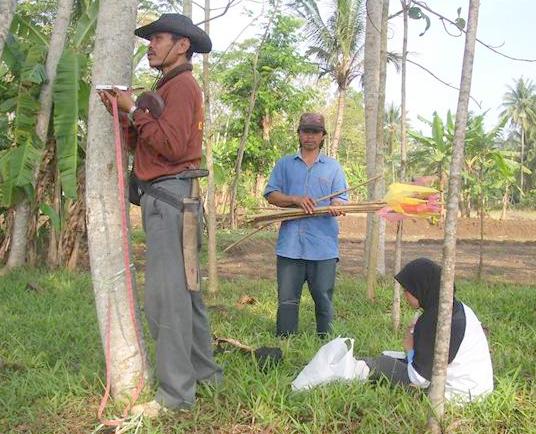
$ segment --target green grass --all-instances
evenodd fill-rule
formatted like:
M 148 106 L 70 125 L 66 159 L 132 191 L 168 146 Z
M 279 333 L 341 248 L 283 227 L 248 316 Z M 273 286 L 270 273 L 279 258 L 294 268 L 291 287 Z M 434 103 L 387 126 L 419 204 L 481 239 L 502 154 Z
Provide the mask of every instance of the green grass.
M 426 398 L 418 391 L 409 391 L 384 384 L 333 384 L 302 393 L 292 393 L 290 383 L 323 343 L 315 335 L 313 302 L 305 290 L 303 298 L 299 334 L 284 341 L 273 337 L 276 295 L 274 281 L 222 281 L 220 294 L 206 294 L 214 335 L 238 339 L 251 347 L 280 346 L 285 356 L 281 364 L 267 372 L 258 370 L 252 357 L 231 349 L 215 356 L 225 370 L 225 382 L 217 388 L 200 387 L 196 406 L 190 414 L 166 414 L 155 422 L 146 421 L 140 433 L 354 433 L 415 433 L 424 431 L 428 409 Z M 96 412 L 103 390 L 104 364 L 89 275 L 37 270 L 24 270 L 0 279 L 0 356 L 6 364 L 0 370 L 0 433 L 90 433 L 97 427 Z M 450 432 L 473 433 L 536 433 L 536 370 L 534 362 L 536 288 L 458 282 L 458 297 L 471 306 L 489 330 L 496 380 L 496 390 L 488 399 L 462 408 L 449 405 L 445 422 Z M 390 326 L 390 285 L 379 288 L 377 304 L 369 304 L 362 280 L 339 278 L 335 296 L 337 316 L 334 335 L 355 337 L 355 356 L 375 355 L 386 349 L 400 349 L 401 334 L 392 332 Z M 236 301 L 244 294 L 256 297 L 257 303 L 239 308 Z M 27 290 L 28 281 L 36 284 L 43 290 L 39 292 Z M 413 313 L 404 308 L 404 321 L 408 321 Z M 148 339 L 151 354 L 154 344 Z

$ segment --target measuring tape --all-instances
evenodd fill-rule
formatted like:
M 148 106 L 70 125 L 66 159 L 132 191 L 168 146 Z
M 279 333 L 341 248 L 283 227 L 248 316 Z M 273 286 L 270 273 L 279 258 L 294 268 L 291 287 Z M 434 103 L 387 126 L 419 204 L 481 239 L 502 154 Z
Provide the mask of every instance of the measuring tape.
M 132 406 L 139 397 L 144 386 L 145 357 L 141 343 L 141 334 L 140 329 L 137 325 L 135 300 L 133 286 L 133 277 L 130 265 L 127 208 L 125 196 L 126 192 L 123 163 L 123 155 L 121 135 L 121 131 L 117 101 L 116 96 L 111 100 L 112 106 L 113 123 L 115 142 L 115 155 L 117 171 L 119 194 L 119 200 L 121 215 L 121 226 L 122 242 L 124 266 L 130 315 L 131 320 L 135 330 L 137 347 L 142 361 L 142 368 L 140 378 L 136 387 L 132 393 L 130 401 L 124 410 L 121 418 L 113 419 L 107 419 L 103 417 L 103 413 L 110 395 L 111 383 L 111 301 L 108 296 L 107 317 L 105 336 L 106 385 L 105 392 L 100 403 L 98 411 L 98 417 L 101 423 L 106 426 L 119 426 L 125 421 Z

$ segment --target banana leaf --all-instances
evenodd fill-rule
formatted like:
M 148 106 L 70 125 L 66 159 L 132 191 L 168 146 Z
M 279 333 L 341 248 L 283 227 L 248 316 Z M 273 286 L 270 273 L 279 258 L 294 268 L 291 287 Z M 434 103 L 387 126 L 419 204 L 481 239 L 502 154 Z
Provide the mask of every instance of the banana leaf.
M 86 43 L 88 39 L 94 35 L 98 12 L 99 6 L 99 1 L 94 1 L 89 4 L 84 5 L 86 8 L 83 14 L 77 22 L 74 34 L 73 45 L 75 48 L 79 48 Z
M 25 59 L 25 54 L 22 46 L 19 41 L 15 38 L 13 34 L 9 33 L 5 41 L 4 49 L 2 55 L 2 59 L 5 63 L 7 65 L 8 69 L 13 75 L 17 75 Z
M 40 211 L 44 214 L 48 216 L 50 220 L 52 225 L 56 231 L 60 231 L 61 229 L 61 220 L 60 216 L 56 211 L 56 210 L 46 203 L 42 203 L 39 207 Z
M 42 64 L 44 57 L 44 47 L 32 46 L 27 49 L 26 56 L 18 72 L 17 91 L 15 99 L 6 103 L 3 108 L 9 109 L 13 116 L 10 134 L 12 138 L 12 145 L 0 154 L 0 195 L 3 206 L 12 206 L 25 194 L 30 197 L 33 193 L 33 175 L 40 161 L 42 153 L 42 144 L 35 134 L 36 119 L 39 108 L 38 97 L 41 85 L 46 78 Z
M 76 199 L 77 195 L 78 142 L 79 99 L 80 89 L 80 78 L 81 72 L 85 67 L 85 57 L 70 48 L 66 48 L 63 53 L 58 66 L 53 95 L 54 99 L 54 114 L 53 118 L 58 160 L 58 165 L 63 191 L 67 197 Z
M 32 138 L 28 137 L 22 145 L 8 149 L 0 154 L 0 177 L 2 181 L 0 184 L 0 190 L 1 206 L 10 207 L 19 201 L 24 194 L 30 198 L 33 193 L 32 185 L 34 169 L 40 162 L 42 151 L 34 147 Z
M 29 20 L 17 13 L 13 17 L 11 28 L 11 33 L 16 34 L 20 37 L 29 40 L 32 44 L 48 48 L 49 43 L 47 39 L 38 27 L 32 24 Z

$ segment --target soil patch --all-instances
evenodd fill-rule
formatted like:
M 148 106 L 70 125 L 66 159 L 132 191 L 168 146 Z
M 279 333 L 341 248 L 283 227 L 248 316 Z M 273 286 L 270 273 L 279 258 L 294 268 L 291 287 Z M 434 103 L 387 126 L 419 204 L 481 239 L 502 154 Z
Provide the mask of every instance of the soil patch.
M 484 279 L 488 281 L 525 284 L 534 284 L 533 272 L 536 268 L 536 221 L 519 219 L 501 221 L 488 218 L 485 223 L 485 241 L 483 246 L 484 268 Z M 218 267 L 220 275 L 225 278 L 233 278 L 242 277 L 275 279 L 275 235 L 274 240 L 260 239 L 250 239 L 228 252 L 219 260 Z M 420 220 L 408 220 L 405 224 L 403 251 L 403 263 L 424 255 L 440 262 L 442 253 L 443 227 Z M 363 255 L 366 226 L 366 218 L 359 216 L 347 216 L 341 219 L 341 237 L 340 244 L 341 260 L 339 269 L 341 273 L 352 275 L 363 273 Z M 479 243 L 480 231 L 478 219 L 459 219 L 458 224 L 458 237 L 456 263 L 457 276 L 463 278 L 475 278 L 479 259 Z M 387 223 L 386 234 L 386 275 L 393 274 L 395 225 Z

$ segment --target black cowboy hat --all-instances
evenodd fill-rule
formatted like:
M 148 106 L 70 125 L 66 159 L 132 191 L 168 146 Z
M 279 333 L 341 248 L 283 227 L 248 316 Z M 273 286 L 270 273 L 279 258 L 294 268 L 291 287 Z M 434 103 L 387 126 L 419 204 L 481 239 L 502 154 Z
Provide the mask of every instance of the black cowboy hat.
M 189 38 L 191 43 L 191 47 L 194 52 L 201 53 L 209 53 L 212 48 L 212 43 L 207 33 L 192 23 L 191 19 L 184 15 L 176 13 L 168 13 L 162 15 L 159 19 L 149 24 L 136 29 L 134 35 L 149 40 L 151 35 L 158 32 L 167 32 L 183 36 Z

